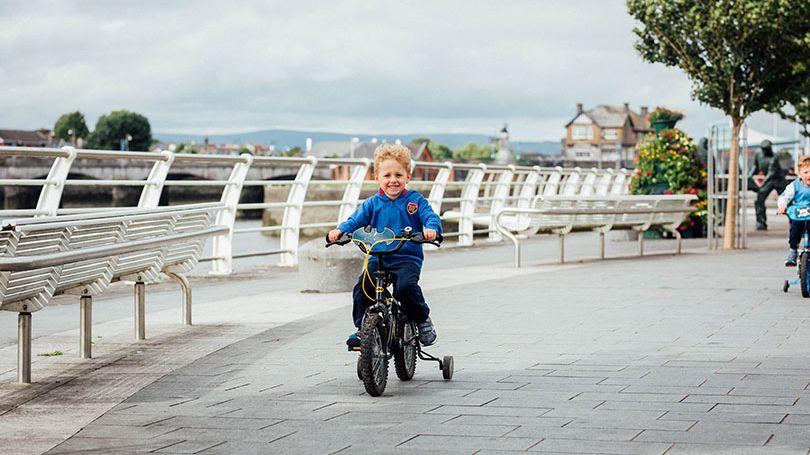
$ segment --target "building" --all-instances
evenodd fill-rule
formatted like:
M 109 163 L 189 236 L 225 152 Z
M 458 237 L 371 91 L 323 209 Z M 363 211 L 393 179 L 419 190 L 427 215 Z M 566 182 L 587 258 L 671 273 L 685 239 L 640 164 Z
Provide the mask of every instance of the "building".
M 599 105 L 589 110 L 583 110 L 583 105 L 578 103 L 575 117 L 565 125 L 567 134 L 563 140 L 563 153 L 566 163 L 582 166 L 617 167 L 625 166 L 633 160 L 635 144 L 647 133 L 651 131 L 647 118 L 648 111 L 647 106 L 640 106 L 640 114 L 631 110 L 627 102 L 622 106 Z
M 11 146 L 34 147 L 45 147 L 54 146 L 54 140 L 51 135 L 49 130 L 45 129 L 41 129 L 32 131 L 24 130 L 4 130 L 0 129 L 0 145 Z

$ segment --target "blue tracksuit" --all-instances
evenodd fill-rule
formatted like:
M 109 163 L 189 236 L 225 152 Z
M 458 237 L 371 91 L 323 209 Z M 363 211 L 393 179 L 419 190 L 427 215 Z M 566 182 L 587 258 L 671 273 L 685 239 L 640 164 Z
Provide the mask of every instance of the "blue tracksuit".
M 413 232 L 420 232 L 427 227 L 441 233 L 441 222 L 439 217 L 431 208 L 426 198 L 414 191 L 405 190 L 393 201 L 380 190 L 377 194 L 365 200 L 349 218 L 337 227 L 342 232 L 352 232 L 361 227 L 370 226 L 380 231 L 386 227 L 398 234 L 404 227 L 411 227 Z M 421 244 L 406 242 L 398 252 L 384 257 L 384 266 L 397 278 L 394 287 L 394 296 L 401 302 L 403 311 L 408 318 L 416 323 L 423 322 L 428 318 L 429 310 L 418 283 L 424 256 Z M 374 296 L 373 283 L 366 283 L 366 293 L 362 292 L 364 274 L 361 274 L 354 289 L 353 321 L 356 327 L 360 327 L 366 307 L 371 303 L 364 293 Z M 369 260 L 369 273 L 372 277 L 377 267 L 376 261 Z

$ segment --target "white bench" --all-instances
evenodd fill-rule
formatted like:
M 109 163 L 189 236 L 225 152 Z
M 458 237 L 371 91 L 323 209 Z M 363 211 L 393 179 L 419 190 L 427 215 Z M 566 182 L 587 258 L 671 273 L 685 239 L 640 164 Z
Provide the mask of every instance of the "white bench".
M 495 219 L 495 226 L 501 234 L 510 239 L 515 246 L 516 267 L 520 267 L 520 250 L 519 237 L 527 237 L 541 232 L 558 234 L 560 242 L 560 263 L 564 263 L 564 235 L 576 230 L 590 230 L 600 233 L 600 258 L 605 258 L 604 235 L 608 231 L 620 229 L 630 229 L 638 231 L 639 255 L 643 255 L 643 232 L 653 226 L 657 226 L 673 233 L 677 240 L 677 253 L 681 253 L 681 236 L 677 229 L 687 215 L 692 212 L 691 202 L 697 199 L 696 195 L 610 196 L 538 196 L 532 208 L 505 208 L 499 211 Z
M 191 325 L 191 296 L 189 284 L 184 274 L 192 269 L 199 259 L 205 241 L 209 236 L 229 234 L 228 227 L 212 225 L 217 213 L 225 207 L 221 202 L 148 209 L 116 209 L 88 214 L 4 220 L 0 223 L 0 310 L 18 312 L 18 381 L 24 383 L 30 383 L 31 345 L 31 313 L 43 309 L 57 294 L 78 294 L 80 298 L 80 351 L 83 358 L 91 358 L 91 343 L 92 297 L 104 291 L 111 282 L 121 280 L 135 281 L 135 331 L 137 339 L 144 339 L 145 283 L 156 281 L 162 272 L 181 284 L 183 292 L 183 321 Z
M 495 217 L 502 208 L 531 208 L 535 196 L 592 196 L 623 195 L 628 193 L 629 180 L 627 171 L 599 170 L 594 168 L 584 171 L 579 168 L 533 168 L 529 171 L 515 172 L 514 166 L 498 167 L 490 166 L 478 175 L 472 173 L 468 174 L 468 181 L 477 176 L 483 182 L 485 174 L 487 183 L 484 187 L 483 194 L 479 195 L 479 186 L 482 182 L 470 182 L 472 189 L 464 193 L 462 207 L 458 210 L 449 210 L 442 215 L 442 219 L 448 221 L 456 221 L 465 226 L 464 230 L 468 238 L 474 233 L 490 232 L 489 240 L 498 241 L 502 240 L 501 233 L 495 227 Z M 486 228 L 477 230 L 473 227 Z

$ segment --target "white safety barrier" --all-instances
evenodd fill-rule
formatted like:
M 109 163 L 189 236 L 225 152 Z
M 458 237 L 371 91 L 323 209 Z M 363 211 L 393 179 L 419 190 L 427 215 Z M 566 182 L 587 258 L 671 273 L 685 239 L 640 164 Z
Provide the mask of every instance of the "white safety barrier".
M 91 214 L 48 216 L 7 220 L 0 224 L 0 310 L 18 312 L 18 382 L 31 383 L 31 313 L 43 308 L 57 294 L 75 294 L 80 296 L 80 353 L 83 358 L 91 358 L 92 297 L 101 294 L 112 281 L 126 280 L 135 282 L 135 339 L 145 339 L 145 283 L 156 281 L 161 272 L 180 283 L 183 293 L 182 319 L 185 324 L 191 325 L 191 293 L 188 281 L 184 275 L 196 265 L 207 237 L 228 233 L 228 226 L 215 226 L 214 221 L 218 213 L 227 209 L 221 202 L 157 208 L 113 210 Z
M 607 231 L 622 229 L 631 229 L 639 232 L 638 238 L 639 256 L 644 255 L 643 242 L 643 232 L 653 226 L 657 226 L 673 233 L 677 241 L 677 253 L 681 254 L 681 237 L 677 228 L 692 211 L 691 202 L 698 198 L 694 195 L 677 195 L 623 196 L 605 195 L 607 196 L 537 196 L 532 208 L 505 208 L 500 210 L 495 218 L 495 226 L 502 235 L 510 239 L 515 246 L 515 265 L 520 268 L 521 258 L 519 237 L 525 238 L 539 232 L 559 234 L 559 262 L 564 263 L 564 239 L 566 234 L 576 230 L 590 230 L 600 233 L 600 258 L 604 259 L 605 255 L 604 235 Z
M 59 148 L 33 148 L 0 146 L 0 160 L 5 160 L 7 169 L 15 166 L 14 160 L 33 158 L 50 161 L 50 170 L 46 179 L 0 178 L 0 188 L 38 186 L 42 188 L 36 207 L 0 211 L 0 218 L 59 215 L 111 210 L 113 207 L 60 208 L 64 187 L 142 187 L 137 208 L 156 208 L 165 189 L 171 187 L 221 188 L 219 202 L 227 207 L 217 215 L 216 224 L 228 227 L 228 231 L 213 238 L 212 256 L 200 260 L 212 262 L 212 274 L 228 274 L 232 272 L 234 259 L 256 256 L 278 255 L 281 266 L 296 266 L 301 230 L 310 228 L 329 229 L 346 219 L 362 200 L 362 193 L 371 194 L 377 186 L 371 178 L 369 160 L 302 157 L 274 157 L 178 154 L 165 151 L 151 152 L 125 152 Z M 458 237 L 459 245 L 473 245 L 475 234 L 487 234 L 490 240 L 501 240 L 502 236 L 494 226 L 495 215 L 503 208 L 529 208 L 535 196 L 626 194 L 629 179 L 626 171 L 572 169 L 456 163 L 416 162 L 413 166 L 414 177 L 409 186 L 427 195 L 431 206 L 446 222 L 445 237 Z M 112 162 L 120 166 L 137 163 L 152 163 L 149 175 L 144 180 L 70 178 L 69 174 L 75 171 L 77 163 Z M 276 232 L 281 239 L 277 249 L 233 253 L 234 236 Z M 243 228 L 235 227 L 237 210 L 283 210 L 280 224 Z M 230 169 L 228 179 L 218 180 L 169 178 L 173 171 L 184 166 L 197 168 L 216 167 Z M 251 187 L 287 189 L 285 199 L 240 204 L 244 190 Z M 307 222 L 302 221 L 308 210 L 334 206 L 338 214 L 334 218 Z M 316 199 L 312 197 L 314 187 L 329 187 L 343 192 L 340 199 Z M 269 169 L 296 176 L 293 180 L 276 180 L 260 175 Z M 349 178 L 344 180 L 332 179 L 336 168 Z

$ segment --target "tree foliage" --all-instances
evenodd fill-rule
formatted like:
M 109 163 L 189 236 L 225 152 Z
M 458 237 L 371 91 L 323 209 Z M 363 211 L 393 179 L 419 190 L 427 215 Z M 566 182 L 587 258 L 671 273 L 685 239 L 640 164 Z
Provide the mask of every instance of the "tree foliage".
M 136 113 L 124 110 L 119 110 L 100 117 L 93 132 L 89 138 L 89 147 L 98 149 L 115 150 L 120 149 L 122 139 L 128 135 L 132 137 L 128 144 L 129 150 L 140 151 L 148 150 L 152 142 L 151 129 L 148 119 L 144 116 Z
M 458 148 L 453 151 L 453 159 L 463 161 L 481 161 L 488 162 L 492 160 L 493 156 L 493 149 L 491 144 L 479 145 L 473 142 L 469 142 L 462 147 Z
M 89 131 L 85 121 L 84 115 L 79 111 L 64 114 L 59 117 L 54 126 L 54 136 L 67 141 L 71 141 L 75 138 L 85 138 L 89 135 Z
M 445 145 L 437 142 L 428 137 L 418 137 L 410 141 L 410 145 L 417 146 L 427 142 L 432 155 L 436 161 L 440 161 L 452 159 L 453 155 L 452 149 Z
M 733 248 L 735 236 L 736 201 L 738 192 L 739 131 L 745 119 L 752 113 L 765 108 L 784 105 L 807 79 L 810 59 L 810 3 L 806 0 L 627 0 L 628 12 L 641 24 L 633 29 L 638 38 L 635 46 L 642 58 L 650 62 L 678 67 L 683 70 L 692 82 L 692 95 L 694 99 L 724 111 L 732 120 L 732 147 L 729 168 L 729 202 L 726 206 L 724 248 Z

